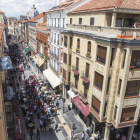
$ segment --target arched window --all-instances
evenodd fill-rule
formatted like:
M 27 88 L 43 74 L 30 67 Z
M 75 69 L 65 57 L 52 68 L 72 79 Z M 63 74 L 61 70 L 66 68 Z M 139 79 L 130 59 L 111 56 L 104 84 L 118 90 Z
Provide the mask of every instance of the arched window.
M 77 48 L 80 49 L 80 39 L 78 37 L 77 42 Z
M 87 52 L 90 53 L 91 53 L 91 42 L 89 40 L 88 45 Z

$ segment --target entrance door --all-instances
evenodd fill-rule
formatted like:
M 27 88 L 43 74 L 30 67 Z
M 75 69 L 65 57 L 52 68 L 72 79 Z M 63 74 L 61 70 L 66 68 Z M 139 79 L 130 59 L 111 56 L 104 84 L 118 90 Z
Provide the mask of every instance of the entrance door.
M 122 27 L 122 19 L 117 19 L 117 27 Z

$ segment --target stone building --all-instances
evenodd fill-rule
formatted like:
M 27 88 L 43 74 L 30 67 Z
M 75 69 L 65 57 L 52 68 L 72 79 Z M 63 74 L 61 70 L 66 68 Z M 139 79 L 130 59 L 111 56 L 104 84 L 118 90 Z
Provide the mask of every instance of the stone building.
M 113 0 L 107 3 L 106 0 L 91 0 L 91 1 L 76 9 L 68 13 L 66 21 L 66 28 L 63 32 L 63 78 L 66 84 L 71 84 L 71 89 L 64 92 L 64 96 L 69 99 L 69 101 L 76 110 L 79 115 L 86 124 L 86 125 L 91 127 L 93 134 L 100 131 L 103 136 L 104 140 L 113 139 L 114 133 L 120 132 L 124 134 L 128 140 L 132 140 L 132 134 L 140 130 L 138 123 L 140 118 L 140 102 L 139 98 L 140 92 L 140 70 L 139 72 L 140 64 L 140 45 L 139 34 L 140 30 L 139 25 L 140 15 L 140 6 L 133 1 L 127 0 Z M 136 24 L 137 29 L 134 28 L 133 24 Z M 110 130 L 114 129 L 113 134 Z

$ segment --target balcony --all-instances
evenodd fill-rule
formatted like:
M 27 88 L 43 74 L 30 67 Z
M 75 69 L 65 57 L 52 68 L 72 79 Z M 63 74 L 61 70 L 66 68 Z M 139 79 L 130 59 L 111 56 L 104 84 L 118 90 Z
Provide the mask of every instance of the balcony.
M 85 73 L 85 72 L 82 71 L 81 74 L 81 80 L 82 78 L 84 82 L 88 84 L 89 82 L 90 84 L 90 75 Z
M 72 68 L 73 73 L 74 71 L 75 76 L 79 76 L 79 68 L 73 65 Z
M 100 33 L 113 34 L 117 36 L 117 35 L 120 36 L 127 36 L 125 35 L 129 36 L 133 36 L 133 32 L 136 32 L 137 36 L 138 34 L 139 36 L 140 28 L 136 28 L 135 30 L 135 28 L 123 27 L 110 27 L 106 26 L 108 27 L 95 26 L 83 25 L 71 24 L 67 24 L 67 28 L 73 28 L 73 30 L 80 30 L 87 33 L 96 33 L 97 35 L 97 32 Z
M 77 87 L 78 86 L 73 83 L 71 83 L 71 89 L 76 93 L 78 93 Z
M 134 96 L 138 96 L 139 95 L 139 91 L 130 91 L 132 92 L 127 92 L 125 93 L 125 97 Z
M 102 90 L 102 86 L 98 83 L 95 81 L 94 80 L 94 84 L 98 89 Z
M 91 53 L 87 53 L 86 56 L 87 58 L 91 59 Z
M 106 60 L 99 56 L 97 56 L 97 61 L 103 64 L 105 64 Z

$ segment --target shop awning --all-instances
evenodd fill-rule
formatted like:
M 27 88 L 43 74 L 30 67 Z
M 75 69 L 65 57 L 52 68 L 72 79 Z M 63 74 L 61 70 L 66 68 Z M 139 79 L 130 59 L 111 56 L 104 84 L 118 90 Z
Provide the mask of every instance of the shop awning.
M 72 99 L 77 96 L 75 94 L 72 90 L 71 90 L 67 91 L 67 92 Z
M 90 113 L 89 106 L 90 105 L 86 105 L 81 101 L 79 96 L 75 97 L 72 101 L 75 105 L 81 112 L 86 118 Z
M 45 60 L 41 58 L 37 53 L 33 58 L 36 63 L 39 67 L 45 62 Z
M 61 84 L 61 80 L 56 76 L 50 68 L 46 69 L 48 70 L 43 71 L 44 76 L 45 76 L 53 88 L 53 89 L 59 85 Z
M 22 127 L 21 120 L 18 118 L 16 118 L 16 139 L 23 140 L 24 138 L 23 130 Z
M 30 52 L 31 50 L 31 48 L 27 48 L 26 47 L 25 52 Z

